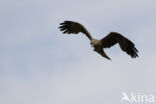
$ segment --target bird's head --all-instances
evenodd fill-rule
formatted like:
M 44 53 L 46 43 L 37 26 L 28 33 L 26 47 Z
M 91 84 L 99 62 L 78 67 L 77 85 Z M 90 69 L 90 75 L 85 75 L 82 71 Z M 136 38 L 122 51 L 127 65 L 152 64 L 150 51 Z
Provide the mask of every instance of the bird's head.
M 95 40 L 91 40 L 90 44 L 91 44 L 92 47 L 94 47 L 96 43 L 96 41 Z

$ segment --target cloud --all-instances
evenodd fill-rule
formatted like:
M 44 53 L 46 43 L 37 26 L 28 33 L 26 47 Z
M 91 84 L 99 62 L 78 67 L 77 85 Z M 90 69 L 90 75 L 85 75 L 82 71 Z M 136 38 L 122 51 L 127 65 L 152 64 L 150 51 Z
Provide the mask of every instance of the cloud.
M 1 98 L 1 102 L 5 104 L 12 102 L 13 103 L 41 103 L 45 102 L 49 104 L 52 103 L 60 104 L 61 103 L 69 104 L 76 103 L 89 103 L 93 104 L 97 101 L 102 104 L 103 103 L 113 103 L 117 102 L 120 103 L 120 98 L 122 91 L 139 91 L 143 93 L 149 93 L 154 94 L 155 88 L 155 83 L 154 66 L 154 60 L 150 57 L 142 58 L 138 59 L 134 62 L 131 60 L 127 60 L 127 58 L 123 58 L 117 59 L 111 62 L 105 60 L 97 56 L 94 56 L 89 58 L 89 57 L 85 60 L 81 60 L 81 62 L 77 63 L 70 64 L 70 66 L 66 66 L 60 63 L 60 68 L 54 72 L 50 72 L 49 75 L 45 72 L 47 70 L 30 70 L 29 75 L 24 78 L 18 75 L 5 75 L 1 80 L 1 85 L 6 86 L 2 92 L 5 92 Z M 95 63 L 95 59 L 97 62 Z M 5 99 L 9 98 L 9 100 Z

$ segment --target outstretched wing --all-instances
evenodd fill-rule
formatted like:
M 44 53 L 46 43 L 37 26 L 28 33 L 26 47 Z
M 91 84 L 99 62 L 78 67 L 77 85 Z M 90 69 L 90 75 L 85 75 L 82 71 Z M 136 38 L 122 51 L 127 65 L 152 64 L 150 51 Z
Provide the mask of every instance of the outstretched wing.
M 92 37 L 88 31 L 86 30 L 84 26 L 79 23 L 71 21 L 64 21 L 64 22 L 59 24 L 62 26 L 59 27 L 61 32 L 62 30 L 65 35 L 65 33 L 70 34 L 74 34 L 72 33 L 77 34 L 80 32 L 84 33 L 91 41 Z
M 133 58 L 139 57 L 138 56 L 138 51 L 135 47 L 135 44 L 125 37 L 120 34 L 115 32 L 112 32 L 110 33 L 105 37 L 102 39 L 101 40 L 103 48 L 109 48 L 114 45 L 118 43 L 119 43 L 120 48 L 129 55 Z

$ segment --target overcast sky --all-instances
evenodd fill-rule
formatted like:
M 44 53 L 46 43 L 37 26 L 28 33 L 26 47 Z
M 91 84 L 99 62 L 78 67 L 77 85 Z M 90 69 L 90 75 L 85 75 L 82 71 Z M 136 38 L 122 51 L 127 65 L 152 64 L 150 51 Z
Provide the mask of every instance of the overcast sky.
M 156 0 L 76 0 L 78 1 L 70 0 L 1 0 L 0 7 L 0 84 L 0 104 L 121 104 L 122 92 L 129 94 L 132 92 L 150 95 L 150 94 L 154 95 L 156 101 L 156 62 L 156 7 Z M 59 23 L 65 20 L 70 20 L 82 23 L 90 32 L 93 36 L 98 39 L 102 38 L 112 31 L 118 32 L 128 38 L 135 43 L 136 47 L 139 51 L 139 58 L 133 59 L 121 50 L 118 45 L 105 50 L 108 55 L 112 60 L 112 62 L 102 57 L 98 54 L 94 52 L 87 37 L 83 34 L 75 35 L 64 35 L 58 30 Z

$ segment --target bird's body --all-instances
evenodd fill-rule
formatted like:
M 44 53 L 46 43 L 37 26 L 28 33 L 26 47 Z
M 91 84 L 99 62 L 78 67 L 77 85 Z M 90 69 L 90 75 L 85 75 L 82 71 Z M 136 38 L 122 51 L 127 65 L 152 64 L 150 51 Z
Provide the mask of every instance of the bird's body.
M 84 33 L 89 39 L 90 41 L 91 46 L 94 47 L 94 51 L 95 51 L 101 55 L 102 56 L 110 60 L 110 59 L 106 54 L 103 49 L 104 48 L 109 48 L 114 45 L 118 43 L 119 43 L 120 48 L 133 58 L 134 58 L 138 57 L 137 53 L 138 51 L 135 47 L 134 43 L 131 42 L 131 41 L 120 34 L 115 32 L 110 32 L 107 36 L 100 40 L 94 39 L 91 35 L 85 28 L 84 26 L 79 23 L 71 21 L 66 21 L 60 24 L 61 26 L 59 27 L 62 32 L 63 30 L 63 33 L 71 34 L 75 33 L 73 34 L 78 34 L 80 32 Z
M 111 60 L 106 54 L 103 49 L 102 44 L 103 43 L 99 40 L 94 39 L 90 41 L 92 42 L 90 43 L 93 48 L 94 46 L 94 51 L 100 54 L 102 55 L 100 56 L 102 56 L 110 60 Z

